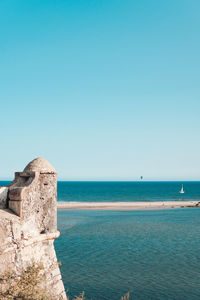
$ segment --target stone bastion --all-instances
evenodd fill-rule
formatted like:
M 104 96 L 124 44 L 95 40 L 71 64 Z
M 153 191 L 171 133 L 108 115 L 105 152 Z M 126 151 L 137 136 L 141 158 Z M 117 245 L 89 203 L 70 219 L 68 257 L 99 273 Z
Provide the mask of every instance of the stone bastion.
M 25 270 L 31 263 L 41 263 L 44 267 L 43 272 L 45 272 L 45 280 L 40 284 L 53 294 L 53 299 L 67 299 L 64 288 L 53 244 L 55 239 L 58 238 L 60 233 L 57 230 L 57 173 L 49 162 L 41 158 L 37 158 L 29 163 L 22 172 L 15 172 L 15 178 L 12 183 L 5 187 L 0 187 L 0 275 L 5 274 L 8 270 L 14 274 L 20 274 L 21 270 Z M 1 283 L 0 290 L 4 288 Z

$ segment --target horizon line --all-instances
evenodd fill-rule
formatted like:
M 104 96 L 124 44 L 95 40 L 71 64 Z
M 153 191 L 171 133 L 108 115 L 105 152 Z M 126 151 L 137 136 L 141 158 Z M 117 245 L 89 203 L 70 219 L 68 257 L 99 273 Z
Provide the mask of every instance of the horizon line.
M 76 179 L 78 180 L 73 179 L 69 180 L 63 179 L 59 179 L 56 181 L 61 182 L 199 182 L 200 180 L 192 179 L 159 179 L 139 180 L 107 180 L 101 179 L 91 180 L 85 179 L 87 180 L 82 180 Z M 11 182 L 15 179 L 0 179 L 1 182 Z

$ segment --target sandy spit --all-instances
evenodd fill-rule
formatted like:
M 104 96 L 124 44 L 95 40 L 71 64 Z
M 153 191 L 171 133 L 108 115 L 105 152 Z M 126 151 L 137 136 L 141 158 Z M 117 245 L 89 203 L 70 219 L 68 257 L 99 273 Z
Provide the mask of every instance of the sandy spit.
M 144 210 L 159 209 L 177 208 L 184 207 L 200 207 L 200 201 L 162 201 L 156 202 L 58 202 L 57 206 L 59 210 L 60 209 L 79 209 L 90 210 L 88 209 L 95 210 L 135 210 L 146 209 Z

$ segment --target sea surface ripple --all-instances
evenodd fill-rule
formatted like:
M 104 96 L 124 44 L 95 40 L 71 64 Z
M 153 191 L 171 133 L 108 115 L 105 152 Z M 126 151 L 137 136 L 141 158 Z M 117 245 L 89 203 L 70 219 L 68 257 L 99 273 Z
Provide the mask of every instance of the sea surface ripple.
M 88 299 L 99 300 L 117 300 L 128 291 L 131 291 L 131 299 L 152 300 L 172 299 L 183 300 L 200 300 L 200 245 L 199 241 L 200 235 L 200 208 L 186 208 L 180 209 L 144 211 L 58 211 L 58 228 L 61 232 L 61 237 L 55 243 L 58 258 L 62 263 L 61 270 L 65 286 L 70 296 L 79 295 L 84 290 Z

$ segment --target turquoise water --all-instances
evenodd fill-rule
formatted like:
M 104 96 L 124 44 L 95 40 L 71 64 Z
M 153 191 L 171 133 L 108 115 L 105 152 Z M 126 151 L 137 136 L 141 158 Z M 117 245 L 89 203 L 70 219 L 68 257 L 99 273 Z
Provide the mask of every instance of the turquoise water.
M 58 201 L 76 201 L 80 202 L 89 201 L 95 202 L 124 201 L 164 201 L 193 200 L 200 200 L 200 182 L 62 182 L 58 182 Z M 184 185 L 185 194 L 180 194 L 179 191 L 183 183 Z
M 58 258 L 62 263 L 61 270 L 65 286 L 70 296 L 77 295 L 84 290 L 89 299 L 98 300 L 116 300 L 127 291 L 131 291 L 131 299 L 151 300 L 173 299 L 182 300 L 186 299 L 191 300 L 200 299 L 200 216 L 200 208 L 186 208 L 179 209 L 148 211 L 58 211 L 58 227 L 61 232 L 61 237 L 55 241 L 55 245 Z

